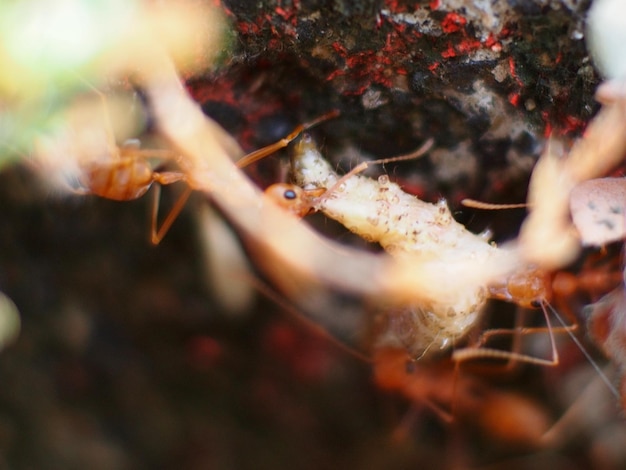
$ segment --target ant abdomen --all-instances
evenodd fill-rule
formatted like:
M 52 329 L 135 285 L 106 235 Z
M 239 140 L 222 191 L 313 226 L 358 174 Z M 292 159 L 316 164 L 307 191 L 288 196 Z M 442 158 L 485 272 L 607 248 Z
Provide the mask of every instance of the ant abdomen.
M 90 165 L 86 166 L 80 178 L 81 185 L 91 193 L 109 199 L 120 201 L 132 200 L 141 197 L 147 192 L 154 180 L 154 173 L 148 162 L 144 160 L 126 157 L 119 160 L 113 160 L 109 162 Z

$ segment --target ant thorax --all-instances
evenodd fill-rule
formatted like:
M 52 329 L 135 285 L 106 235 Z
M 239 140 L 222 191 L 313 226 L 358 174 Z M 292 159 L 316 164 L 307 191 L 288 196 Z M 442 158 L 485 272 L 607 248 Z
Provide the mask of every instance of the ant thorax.
M 475 325 L 489 294 L 484 274 L 493 264 L 514 265 L 515 252 L 497 247 L 485 237 L 470 232 L 453 218 L 445 200 L 441 200 L 435 204 L 425 202 L 405 192 L 384 174 L 376 180 L 358 174 L 338 175 L 316 148 L 310 137 L 305 136 L 297 146 L 292 159 L 292 176 L 295 182 L 304 189 L 326 188 L 326 193 L 311 200 L 314 209 L 339 222 L 352 232 L 371 242 L 377 242 L 394 257 L 421 265 L 432 275 L 432 285 L 424 287 L 424 301 L 416 305 L 387 305 L 384 321 L 380 322 L 379 344 L 404 347 L 415 357 L 450 347 L 457 339 L 461 339 Z M 457 269 L 460 263 L 480 275 L 460 275 Z M 445 288 L 445 294 L 434 294 Z

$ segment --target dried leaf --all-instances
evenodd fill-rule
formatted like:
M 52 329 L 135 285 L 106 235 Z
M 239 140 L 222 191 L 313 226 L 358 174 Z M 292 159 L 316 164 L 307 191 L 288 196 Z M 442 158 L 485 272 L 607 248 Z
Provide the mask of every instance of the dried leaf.
M 578 243 L 569 220 L 569 196 L 574 187 L 584 181 L 604 175 L 620 162 L 626 152 L 626 100 L 618 100 L 604 106 L 588 126 L 584 136 L 576 141 L 566 158 L 559 158 L 557 153 L 548 146 L 532 174 L 529 190 L 529 205 L 532 209 L 520 232 L 520 245 L 526 259 L 546 269 L 557 269 L 573 261 L 579 250 Z
M 570 208 L 573 221 L 579 233 L 583 245 L 601 246 L 626 237 L 626 224 L 624 208 L 626 201 L 626 178 L 603 178 L 586 181 L 576 186 L 572 191 L 570 197 Z

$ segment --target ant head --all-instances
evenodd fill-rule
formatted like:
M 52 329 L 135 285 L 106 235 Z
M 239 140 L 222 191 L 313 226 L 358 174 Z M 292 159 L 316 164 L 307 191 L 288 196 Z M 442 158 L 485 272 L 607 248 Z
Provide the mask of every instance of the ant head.
M 270 186 L 265 190 L 265 194 L 279 206 L 293 213 L 298 216 L 303 216 L 298 212 L 303 190 L 295 185 L 280 183 L 278 184 L 274 184 Z
M 523 308 L 540 308 L 544 302 L 549 299 L 551 292 L 549 278 L 546 273 L 532 266 L 530 269 L 514 274 L 508 278 L 507 289 L 512 300 Z
M 318 197 L 326 191 L 322 189 L 305 190 L 296 185 L 283 183 L 280 183 L 269 186 L 264 193 L 278 205 L 298 217 L 303 217 L 313 210 L 313 200 Z

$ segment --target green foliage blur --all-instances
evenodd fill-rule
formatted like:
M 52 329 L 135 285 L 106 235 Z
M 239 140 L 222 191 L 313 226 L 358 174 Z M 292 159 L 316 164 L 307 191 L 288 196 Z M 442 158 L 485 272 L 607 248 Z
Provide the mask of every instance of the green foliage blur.
M 141 61 L 136 56 L 144 43 L 132 45 L 143 20 L 154 21 L 151 14 L 158 7 L 148 6 L 140 0 L 7 0 L 0 3 L 0 167 L 28 153 L 35 137 L 41 133 L 54 133 L 55 128 L 62 126 L 63 108 L 77 93 L 89 89 L 100 88 L 106 80 L 124 78 L 107 76 L 110 72 L 117 73 L 115 57 L 127 53 L 136 55 L 126 61 Z M 165 29 L 165 41 L 171 42 L 167 47 L 188 51 L 189 38 L 184 33 L 200 25 L 203 47 L 210 49 L 210 53 L 202 52 L 205 66 L 212 64 L 216 56 L 224 52 L 229 25 L 224 16 L 204 8 L 196 25 L 188 25 L 183 16 L 177 17 L 176 10 L 186 2 L 164 2 L 159 7 L 165 14 L 156 19 L 157 26 Z M 170 18 L 179 19 L 179 25 L 166 24 Z
M 109 45 L 111 37 L 122 28 L 137 5 L 134 0 L 52 0 L 44 2 L 36 0 L 2 2 L 0 6 L 0 141 L 3 145 L 0 151 L 0 166 L 26 152 L 35 135 L 54 125 L 56 117 L 68 99 L 86 86 L 86 82 L 97 83 L 97 59 Z

